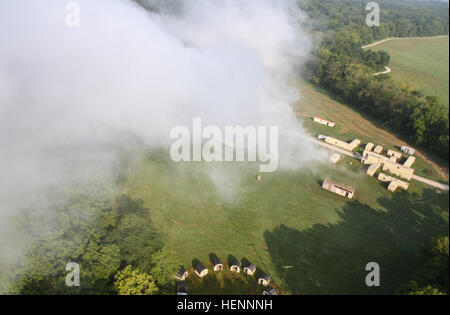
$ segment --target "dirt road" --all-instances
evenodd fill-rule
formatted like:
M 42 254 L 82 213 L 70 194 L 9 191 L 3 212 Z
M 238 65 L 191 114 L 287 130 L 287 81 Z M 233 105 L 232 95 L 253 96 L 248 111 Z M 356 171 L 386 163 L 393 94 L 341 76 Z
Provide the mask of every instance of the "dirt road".
M 387 74 L 393 71 L 388 67 L 386 65 L 385 68 L 386 70 L 382 72 L 375 73 L 374 75 L 380 75 Z
M 360 47 L 363 49 L 369 48 L 377 45 L 387 41 L 395 40 L 399 40 L 416 39 L 430 39 L 437 38 L 448 37 L 448 35 L 442 35 L 440 36 L 422 37 L 397 37 L 387 38 L 373 43 Z

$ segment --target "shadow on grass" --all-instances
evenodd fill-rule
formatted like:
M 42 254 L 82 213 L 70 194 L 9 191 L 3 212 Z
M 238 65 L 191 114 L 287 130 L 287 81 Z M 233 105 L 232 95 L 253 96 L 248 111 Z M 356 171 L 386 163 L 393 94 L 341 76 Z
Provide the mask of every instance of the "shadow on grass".
M 379 203 L 389 211 L 383 212 L 356 201 L 348 202 L 339 212 L 340 222 L 334 225 L 316 225 L 310 229 L 302 231 L 283 225 L 278 226 L 272 231 L 266 231 L 264 235 L 278 278 L 282 279 L 284 275 L 283 265 L 292 265 L 293 269 L 288 270 L 285 287 L 292 294 L 392 294 L 405 283 L 412 279 L 414 271 L 423 263 L 423 255 L 420 248 L 434 237 L 448 234 L 448 193 L 437 193 L 430 189 L 424 191 L 421 195 L 398 191 L 392 198 L 379 198 Z M 381 270 L 381 287 L 366 287 L 365 280 L 367 273 L 365 267 L 368 262 L 378 262 Z

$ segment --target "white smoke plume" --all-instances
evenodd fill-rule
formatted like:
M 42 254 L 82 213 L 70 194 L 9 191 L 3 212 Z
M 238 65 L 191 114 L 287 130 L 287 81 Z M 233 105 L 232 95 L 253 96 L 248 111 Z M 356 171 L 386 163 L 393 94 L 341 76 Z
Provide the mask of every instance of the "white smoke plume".
M 260 0 L 223 0 L 146 1 L 116 0 L 72 0 L 79 8 L 79 26 L 69 27 L 66 23 L 68 0 L 8 0 L 0 2 L 0 175 L 0 239 L 8 241 L 4 218 L 36 202 L 42 191 L 75 176 L 79 180 L 89 176 L 89 168 L 82 167 L 92 161 L 109 167 L 114 159 L 114 145 L 123 134 L 130 134 L 151 146 L 170 145 L 169 131 L 175 125 L 191 125 L 193 117 L 201 117 L 206 124 L 225 125 L 278 125 L 280 129 L 280 151 L 281 167 L 300 167 L 321 156 L 294 116 L 290 104 L 300 97 L 292 84 L 311 48 L 310 40 L 300 25 L 302 14 L 292 1 Z M 7 251 L 1 247 L 0 261 Z

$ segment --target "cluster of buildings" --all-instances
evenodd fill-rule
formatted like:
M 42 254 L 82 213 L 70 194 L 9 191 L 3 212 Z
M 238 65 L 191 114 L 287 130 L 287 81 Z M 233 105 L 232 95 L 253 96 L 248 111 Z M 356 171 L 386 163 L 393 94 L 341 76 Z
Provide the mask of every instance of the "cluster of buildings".
M 367 175 L 373 176 L 381 169 L 377 179 L 382 182 L 389 182 L 388 190 L 394 192 L 399 188 L 406 190 L 409 188 L 409 182 L 412 178 L 414 174 L 414 170 L 412 166 L 417 159 L 411 155 L 415 153 L 414 149 L 404 146 L 401 147 L 401 151 L 409 155 L 406 160 L 402 162 L 403 157 L 401 152 L 390 149 L 386 151 L 383 146 L 372 143 L 368 143 L 364 148 L 364 152 L 361 158 L 361 163 L 368 166 Z M 349 199 L 353 198 L 355 191 L 353 187 L 342 184 L 327 179 L 322 183 L 322 188 Z M 317 137 L 329 144 L 345 150 L 351 152 L 362 143 L 358 138 L 349 143 L 327 136 L 321 135 Z M 330 163 L 337 163 L 340 159 L 340 154 L 334 153 L 330 158 Z M 315 122 L 317 117 L 314 117 Z
M 256 266 L 252 263 L 249 262 L 247 265 L 242 268 L 242 265 L 241 261 L 235 258 L 230 265 L 230 272 L 240 273 L 242 269 L 243 273 L 249 276 L 253 276 L 256 271 Z M 258 277 L 258 284 L 264 286 L 263 295 L 277 295 L 277 290 L 269 286 L 271 278 L 268 274 L 263 274 Z M 199 263 L 194 267 L 194 271 L 198 277 L 202 278 L 208 274 L 208 269 L 203 264 Z M 212 268 L 215 272 L 224 271 L 224 266 L 222 262 L 218 257 L 214 257 L 211 261 Z M 186 280 L 188 276 L 188 271 L 183 268 L 181 268 L 175 276 L 176 280 L 182 281 Z M 177 284 L 177 295 L 187 295 L 187 286 L 185 282 Z
M 396 177 L 381 173 L 378 176 L 378 180 L 385 182 L 389 182 L 388 190 L 394 192 L 399 188 L 407 190 L 410 184 L 404 180 L 410 181 L 414 174 L 414 170 L 412 167 L 415 161 L 415 157 L 410 156 L 402 163 L 400 163 L 402 156 L 401 152 L 399 152 L 392 150 L 387 150 L 386 155 L 383 155 L 383 147 L 379 145 L 376 146 L 372 143 L 368 143 L 365 148 L 361 161 L 364 164 L 369 166 L 367 170 L 367 175 L 372 176 L 381 168 L 383 172 L 388 172 Z M 408 153 L 412 151 L 408 151 Z

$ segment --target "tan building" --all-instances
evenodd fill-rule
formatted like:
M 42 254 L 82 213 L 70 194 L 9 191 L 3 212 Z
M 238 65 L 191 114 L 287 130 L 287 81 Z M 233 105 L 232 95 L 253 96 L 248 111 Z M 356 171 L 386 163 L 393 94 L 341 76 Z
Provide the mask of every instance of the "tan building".
M 326 179 L 322 185 L 322 188 L 330 191 L 341 196 L 351 199 L 353 198 L 355 192 L 354 188 L 343 184 L 339 184 L 332 181 L 328 179 Z
M 334 127 L 335 125 L 335 123 L 325 119 L 318 117 L 313 117 L 314 122 L 315 122 L 325 125 L 329 127 Z
M 335 164 L 339 161 L 341 157 L 338 153 L 334 153 L 330 158 L 330 162 L 334 164 Z
M 394 156 L 390 156 L 389 160 L 394 163 L 397 163 L 398 158 Z
M 389 160 L 388 160 L 383 163 L 383 171 L 388 171 L 394 175 L 395 175 L 408 180 L 412 180 L 411 179 L 414 173 L 414 169 L 405 166 L 397 163 L 395 163 Z
M 368 143 L 365 148 L 365 151 L 371 151 L 373 149 L 374 145 L 373 143 Z
M 395 157 L 396 159 L 400 159 L 402 156 L 403 155 L 399 152 L 392 150 L 388 150 L 387 152 L 387 156 L 391 157 Z
M 379 145 L 377 145 L 374 150 L 375 153 L 380 154 L 381 154 L 383 150 L 383 146 Z
M 367 171 L 367 175 L 372 176 L 373 176 L 380 167 L 381 165 L 381 163 L 374 163 L 376 164 L 371 164 L 368 169 Z
M 404 164 L 403 165 L 407 167 L 411 167 L 414 163 L 416 159 L 415 157 L 411 156 L 404 162 Z
M 325 139 L 325 143 L 326 142 L 333 145 L 348 151 L 352 151 L 362 142 L 358 139 L 354 139 L 351 143 L 344 142 L 340 140 L 330 137 L 327 136 Z
M 374 152 L 368 151 L 364 151 L 363 156 L 361 160 L 362 163 L 367 165 L 374 164 L 382 164 L 384 161 L 389 160 L 387 157 L 381 155 Z
M 387 175 L 383 173 L 380 173 L 377 179 L 383 182 L 390 182 L 388 189 L 389 191 L 394 192 L 399 188 L 406 190 L 409 188 L 409 183 L 405 182 L 391 176 Z

